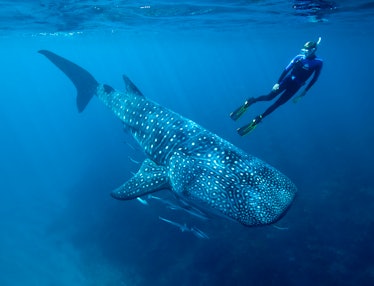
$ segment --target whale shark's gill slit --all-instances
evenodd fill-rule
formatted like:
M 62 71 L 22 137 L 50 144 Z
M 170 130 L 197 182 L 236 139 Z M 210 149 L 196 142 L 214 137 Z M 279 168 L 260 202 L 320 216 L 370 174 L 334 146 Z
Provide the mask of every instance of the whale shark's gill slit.
M 72 62 L 53 53 L 49 51 L 43 50 L 38 51 L 48 58 L 52 62 L 72 81 L 75 86 L 77 90 L 77 107 L 79 112 L 83 111 L 95 93 L 97 88 L 99 84 L 95 79 L 89 72 L 77 65 Z

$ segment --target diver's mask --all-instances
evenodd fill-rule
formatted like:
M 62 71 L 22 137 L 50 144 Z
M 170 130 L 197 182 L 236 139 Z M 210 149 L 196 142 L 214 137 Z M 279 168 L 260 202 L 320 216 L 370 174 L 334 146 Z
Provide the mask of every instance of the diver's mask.
M 321 42 L 321 38 L 320 36 L 317 42 L 311 41 L 308 42 L 304 44 L 303 48 L 301 50 L 301 54 L 305 55 L 306 58 L 310 57 L 314 55 L 320 42 Z

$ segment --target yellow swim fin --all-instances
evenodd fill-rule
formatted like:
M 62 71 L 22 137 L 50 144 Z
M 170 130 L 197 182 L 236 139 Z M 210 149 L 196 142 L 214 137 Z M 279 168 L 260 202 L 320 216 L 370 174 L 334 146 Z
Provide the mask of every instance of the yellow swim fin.
M 258 125 L 262 120 L 262 115 L 259 115 L 248 124 L 242 127 L 237 129 L 238 134 L 241 136 L 243 136 L 253 131 Z
M 250 98 L 241 106 L 230 114 L 231 119 L 233 119 L 235 121 L 239 119 L 246 111 L 253 102 L 254 104 L 254 98 Z

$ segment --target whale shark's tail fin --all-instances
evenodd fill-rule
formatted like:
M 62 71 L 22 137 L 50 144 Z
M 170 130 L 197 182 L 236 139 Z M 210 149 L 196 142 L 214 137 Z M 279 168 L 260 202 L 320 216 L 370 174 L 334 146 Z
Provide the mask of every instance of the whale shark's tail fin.
M 78 111 L 81 112 L 83 111 L 89 102 L 93 95 L 95 95 L 97 88 L 99 84 L 95 79 L 89 72 L 70 61 L 51 52 L 46 50 L 42 50 L 38 51 L 45 56 L 53 63 L 62 71 L 63 71 L 68 78 L 73 82 L 77 90 L 77 103 Z

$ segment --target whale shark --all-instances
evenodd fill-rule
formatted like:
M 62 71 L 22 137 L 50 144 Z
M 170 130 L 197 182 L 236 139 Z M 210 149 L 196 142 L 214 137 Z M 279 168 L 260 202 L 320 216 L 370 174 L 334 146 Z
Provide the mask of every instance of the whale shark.
M 45 56 L 70 79 L 77 89 L 76 103 L 79 113 L 84 110 L 93 96 L 97 97 L 119 118 L 147 156 L 136 174 L 121 186 L 111 192 L 113 198 L 121 200 L 132 200 L 162 190 L 170 190 L 178 198 L 207 214 L 213 217 L 218 215 L 238 222 L 246 226 L 258 226 L 272 224 L 282 218 L 293 202 L 297 191 L 295 184 L 281 172 L 267 163 L 247 153 L 196 123 L 145 97 L 138 88 L 127 76 L 122 76 L 126 86 L 124 91 L 117 90 L 107 84 L 99 83 L 88 71 L 72 62 L 48 50 L 40 50 L 39 53 Z

